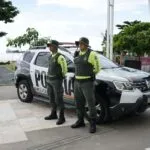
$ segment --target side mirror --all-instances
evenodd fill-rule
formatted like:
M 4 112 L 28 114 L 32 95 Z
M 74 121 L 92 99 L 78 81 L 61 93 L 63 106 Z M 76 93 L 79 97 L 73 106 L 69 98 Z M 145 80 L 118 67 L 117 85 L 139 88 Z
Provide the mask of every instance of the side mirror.
M 77 47 L 79 47 L 79 41 L 75 41 L 76 48 Z

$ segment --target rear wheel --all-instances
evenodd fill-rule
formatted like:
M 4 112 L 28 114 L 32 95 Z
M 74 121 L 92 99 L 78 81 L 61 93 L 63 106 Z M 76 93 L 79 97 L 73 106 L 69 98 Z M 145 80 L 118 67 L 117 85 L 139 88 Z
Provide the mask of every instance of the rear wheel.
M 28 80 L 23 80 L 19 82 L 17 89 L 18 96 L 21 101 L 24 102 L 32 102 L 33 98 L 33 94 L 32 94 L 30 86 L 28 82 L 26 81 Z

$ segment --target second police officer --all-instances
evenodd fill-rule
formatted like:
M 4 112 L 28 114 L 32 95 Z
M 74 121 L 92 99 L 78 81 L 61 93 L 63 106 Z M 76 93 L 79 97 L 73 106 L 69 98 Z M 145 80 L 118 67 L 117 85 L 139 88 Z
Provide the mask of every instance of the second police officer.
M 95 76 L 100 70 L 100 65 L 99 60 L 97 56 L 97 53 L 89 49 L 89 41 L 86 37 L 82 37 L 79 41 L 79 46 L 80 50 L 78 54 L 76 54 L 76 56 L 74 60 L 75 66 L 75 74 L 74 93 L 76 103 L 77 115 L 78 120 L 70 127 L 74 128 L 85 127 L 84 118 L 86 116 L 85 107 L 87 101 L 89 112 L 89 117 L 90 125 L 89 132 L 91 133 L 95 133 L 96 131 L 96 112 L 95 101 L 94 84 Z

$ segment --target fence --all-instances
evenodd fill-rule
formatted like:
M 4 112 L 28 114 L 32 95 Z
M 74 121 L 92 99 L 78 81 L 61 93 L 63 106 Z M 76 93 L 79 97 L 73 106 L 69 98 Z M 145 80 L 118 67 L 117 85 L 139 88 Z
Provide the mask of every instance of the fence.
M 150 72 L 150 57 L 140 57 L 140 61 L 137 57 L 128 57 L 125 61 L 125 65 L 124 63 L 125 66 L 133 68 L 142 70 L 146 72 Z
M 140 58 L 141 62 L 141 70 L 148 72 L 150 72 L 150 57 L 142 57 Z

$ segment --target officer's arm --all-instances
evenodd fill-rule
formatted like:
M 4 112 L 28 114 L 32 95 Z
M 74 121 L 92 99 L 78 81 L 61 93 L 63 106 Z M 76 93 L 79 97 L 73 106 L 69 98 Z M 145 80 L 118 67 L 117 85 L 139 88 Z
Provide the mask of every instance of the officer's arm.
M 94 66 L 94 68 L 93 72 L 96 74 L 99 72 L 101 67 L 100 66 L 100 61 L 98 57 L 96 52 L 92 51 L 90 54 L 89 58 L 89 62 Z
M 65 58 L 63 57 L 65 56 L 60 55 L 58 58 L 58 64 L 60 64 L 62 71 L 63 76 L 65 76 L 65 74 L 66 74 L 68 70 L 67 69 L 67 63 Z

